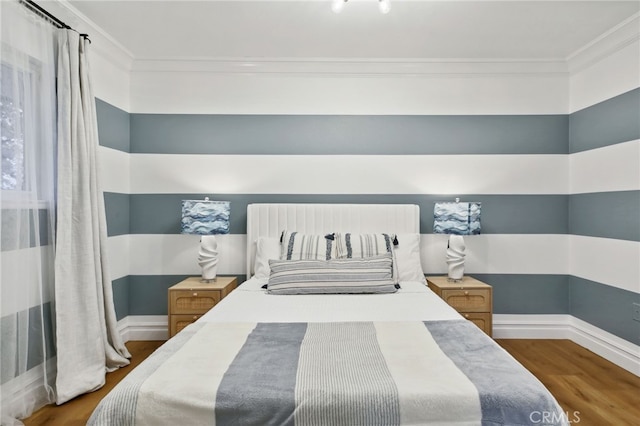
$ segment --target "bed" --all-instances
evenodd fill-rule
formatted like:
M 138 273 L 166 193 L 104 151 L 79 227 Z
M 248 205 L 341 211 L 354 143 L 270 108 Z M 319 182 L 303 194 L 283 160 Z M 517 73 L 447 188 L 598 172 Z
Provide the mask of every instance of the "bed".
M 464 319 L 426 287 L 420 266 L 419 237 L 420 207 L 409 205 L 252 204 L 247 211 L 247 280 L 204 316 L 170 339 L 119 383 L 97 406 L 88 425 L 529 425 L 566 425 L 566 417 L 552 395 L 537 379 L 475 325 Z M 349 256 L 340 257 L 341 248 L 349 247 Z M 307 260 L 310 253 L 328 258 Z M 280 270 L 285 278 L 283 287 L 278 279 Z M 373 235 L 379 240 L 362 240 Z

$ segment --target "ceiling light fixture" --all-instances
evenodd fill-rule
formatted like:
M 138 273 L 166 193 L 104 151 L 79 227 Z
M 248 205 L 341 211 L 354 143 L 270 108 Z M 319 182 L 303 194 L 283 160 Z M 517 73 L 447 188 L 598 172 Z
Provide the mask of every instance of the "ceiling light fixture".
M 336 13 L 340 13 L 344 8 L 348 0 L 333 0 L 331 8 Z M 390 0 L 378 0 L 378 4 L 380 12 L 384 14 L 389 13 L 390 9 Z
M 332 5 L 332 11 L 336 13 L 340 13 L 343 9 L 348 0 L 333 0 Z
M 379 0 L 379 9 L 382 14 L 386 14 L 389 13 L 390 9 L 390 0 Z

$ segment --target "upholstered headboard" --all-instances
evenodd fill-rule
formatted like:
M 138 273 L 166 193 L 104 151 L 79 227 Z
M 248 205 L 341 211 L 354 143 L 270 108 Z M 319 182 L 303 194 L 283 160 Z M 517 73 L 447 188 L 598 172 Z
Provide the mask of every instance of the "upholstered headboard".
M 286 229 L 307 233 L 353 232 L 362 233 L 382 232 L 393 233 L 419 233 L 420 214 L 418 205 L 395 204 L 250 204 L 247 208 L 247 279 L 253 275 L 256 241 L 258 237 L 279 237 L 282 231 Z

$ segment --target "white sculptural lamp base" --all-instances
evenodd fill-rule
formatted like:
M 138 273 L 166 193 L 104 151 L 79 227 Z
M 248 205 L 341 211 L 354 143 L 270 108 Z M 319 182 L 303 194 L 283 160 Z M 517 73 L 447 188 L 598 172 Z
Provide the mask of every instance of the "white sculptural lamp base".
M 448 279 L 454 281 L 458 281 L 462 280 L 464 273 L 465 249 L 464 239 L 462 235 L 452 235 L 449 236 L 446 260 L 448 267 Z
M 218 260 L 217 242 L 214 235 L 203 235 L 201 238 L 201 242 L 198 257 L 198 262 L 202 270 L 202 282 L 208 282 L 215 281 L 217 272 L 218 263 L 219 259 Z

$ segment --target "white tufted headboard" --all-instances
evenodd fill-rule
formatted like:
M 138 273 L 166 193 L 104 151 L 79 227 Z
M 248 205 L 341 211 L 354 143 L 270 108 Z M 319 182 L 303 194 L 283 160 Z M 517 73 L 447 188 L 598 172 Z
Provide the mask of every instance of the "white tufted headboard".
M 249 204 L 247 208 L 247 279 L 253 275 L 256 241 L 258 237 L 279 237 L 284 229 L 307 233 L 324 234 L 332 232 L 347 232 L 370 233 L 374 232 L 401 233 L 419 233 L 420 214 L 418 205 L 395 204 Z

